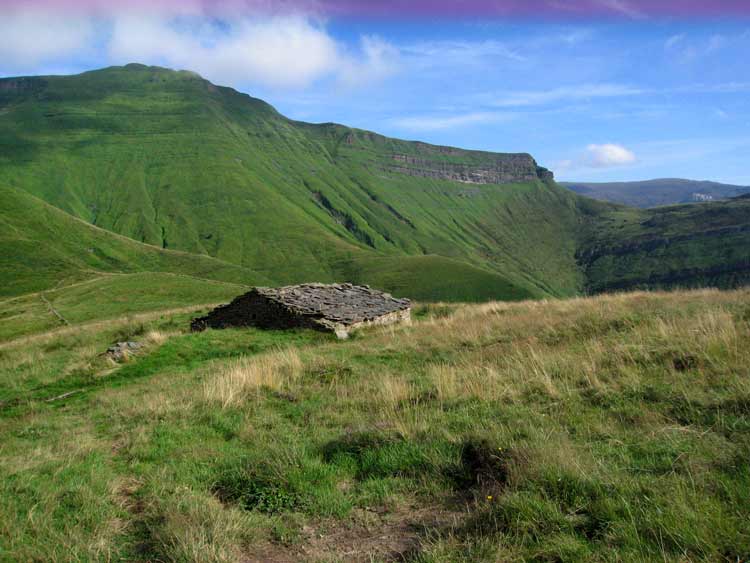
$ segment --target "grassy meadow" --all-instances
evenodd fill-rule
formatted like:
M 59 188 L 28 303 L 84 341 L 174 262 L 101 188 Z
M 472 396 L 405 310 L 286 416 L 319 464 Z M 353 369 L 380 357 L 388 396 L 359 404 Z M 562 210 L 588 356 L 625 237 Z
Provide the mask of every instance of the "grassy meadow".
M 750 290 L 623 294 L 564 300 L 417 305 L 412 325 L 363 330 L 347 341 L 308 331 L 222 330 L 191 334 L 186 330 L 190 318 L 207 309 L 208 303 L 181 308 L 172 303 L 137 312 L 111 303 L 99 316 L 51 294 L 49 299 L 69 316 L 70 327 L 17 322 L 2 335 L 0 353 L 0 561 L 396 561 L 743 561 L 750 558 Z M 109 344 L 126 338 L 144 342 L 145 352 L 119 365 L 101 355 Z M 51 316 L 47 309 L 26 309 L 24 315 Z M 0 311 L 7 311 L 13 300 L 0 303 Z

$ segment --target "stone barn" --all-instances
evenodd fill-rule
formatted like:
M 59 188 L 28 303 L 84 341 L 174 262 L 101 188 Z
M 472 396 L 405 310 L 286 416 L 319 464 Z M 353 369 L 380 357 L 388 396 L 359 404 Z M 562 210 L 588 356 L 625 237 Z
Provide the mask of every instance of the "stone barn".
M 350 331 L 361 326 L 410 321 L 411 302 L 407 299 L 397 299 L 386 293 L 363 286 L 348 284 L 328 284 L 311 283 L 277 288 L 257 287 L 247 293 L 236 298 L 229 304 L 218 307 L 205 316 L 193 320 L 190 327 L 194 332 L 210 328 L 219 328 L 252 326 L 269 329 L 307 328 L 335 332 L 339 338 L 347 338 Z

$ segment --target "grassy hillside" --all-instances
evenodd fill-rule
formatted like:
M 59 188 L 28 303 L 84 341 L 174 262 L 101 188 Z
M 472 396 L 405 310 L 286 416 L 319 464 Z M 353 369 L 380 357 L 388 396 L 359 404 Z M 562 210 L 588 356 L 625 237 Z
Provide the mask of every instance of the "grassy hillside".
M 2 256 L 3 295 L 46 289 L 105 272 L 166 271 L 241 283 L 284 284 L 311 281 L 347 281 L 368 283 L 414 299 L 467 301 L 565 296 L 613 288 L 743 284 L 750 253 L 744 234 L 750 226 L 750 214 L 734 211 L 737 203 L 714 203 L 703 211 L 675 210 L 635 211 L 581 197 L 561 187 L 527 154 L 500 154 L 408 142 L 334 124 L 309 124 L 288 120 L 263 101 L 212 84 L 193 73 L 132 64 L 71 76 L 0 79 L 0 235 L 10 251 Z M 107 231 L 128 237 L 142 245 L 103 235 Z M 714 227 L 712 215 L 721 216 L 721 228 Z M 101 228 L 85 230 L 84 223 Z
M 501 276 L 500 284 L 528 295 L 574 294 L 580 286 L 570 231 L 576 224 L 575 198 L 532 170 L 532 175 L 517 175 L 523 182 L 475 185 L 444 178 L 456 171 L 504 167 L 496 161 L 507 156 L 404 142 L 336 125 L 311 125 L 287 120 L 264 102 L 212 84 L 191 73 L 133 65 L 71 76 L 0 80 L 0 184 L 20 188 L 85 221 L 151 245 L 210 256 L 248 268 L 277 283 L 340 279 L 352 264 L 362 270 L 373 258 L 436 255 L 473 266 L 464 272 L 473 285 L 484 286 L 482 279 L 472 280 L 471 271 Z M 413 176 L 421 168 L 437 172 L 438 177 Z M 528 155 L 506 155 L 533 163 Z M 415 160 L 404 164 L 395 157 Z M 502 288 L 493 297 L 503 297 Z
M 204 281 L 214 280 L 233 283 L 235 295 L 248 285 L 261 285 L 273 283 L 268 278 L 253 271 L 205 256 L 163 249 L 135 241 L 88 224 L 63 212 L 20 190 L 0 187 L 0 240 L 5 251 L 0 259 L 0 296 L 16 296 L 31 292 L 46 292 L 81 281 L 112 273 L 160 272 L 164 275 L 131 276 L 132 298 L 148 304 L 172 291 L 170 302 L 179 305 L 179 298 L 187 298 L 184 304 L 211 302 L 211 289 L 201 299 L 198 288 L 209 287 Z M 442 299 L 471 301 L 497 298 L 516 300 L 540 295 L 509 282 L 498 274 L 455 260 L 438 256 L 376 256 L 365 262 L 349 256 L 334 262 L 340 280 L 370 283 L 374 286 L 417 299 L 430 300 Z M 180 285 L 185 283 L 192 284 L 196 289 L 193 295 L 186 295 Z M 30 301 L 40 300 L 38 295 L 31 295 Z M 88 295 L 80 295 L 81 300 L 86 300 Z
M 186 333 L 191 313 L 174 311 L 104 321 L 84 320 L 74 330 L 62 329 L 0 344 L 0 560 L 253 561 L 418 561 L 422 562 L 567 561 L 745 561 L 750 555 L 747 500 L 750 496 L 750 393 L 749 380 L 750 292 L 702 291 L 669 294 L 643 293 L 561 301 L 467 305 L 434 304 L 417 309 L 414 325 L 367 330 L 342 343 L 320 333 L 237 330 Z M 147 346 L 144 354 L 118 366 L 99 355 L 113 340 L 135 338 Z
M 20 190 L 0 186 L 0 243 L 4 251 L 0 255 L 0 296 L 12 296 L 51 288 L 95 277 L 103 272 L 172 272 L 196 277 L 249 285 L 266 283 L 267 278 L 247 269 L 208 257 L 167 250 L 137 242 L 86 223 L 63 212 Z
M 244 285 L 197 278 L 178 274 L 154 272 L 127 274 L 108 274 L 54 289 L 29 294 L 0 301 L 0 343 L 20 337 L 56 329 L 73 331 L 82 323 L 94 320 L 102 320 L 127 317 L 156 310 L 192 308 L 227 302 L 250 288 Z
M 579 194 L 596 199 L 642 208 L 648 208 L 658 206 L 713 201 L 732 198 L 750 192 L 750 186 L 740 186 L 708 181 L 700 181 L 671 178 L 643 181 L 598 183 L 572 182 L 562 182 L 561 185 Z
M 587 290 L 594 292 L 639 288 L 663 288 L 712 286 L 727 288 L 750 284 L 750 197 L 740 197 L 729 201 L 700 205 L 671 206 L 648 210 L 621 208 L 600 212 L 588 228 L 578 252 L 578 258 L 587 278 Z

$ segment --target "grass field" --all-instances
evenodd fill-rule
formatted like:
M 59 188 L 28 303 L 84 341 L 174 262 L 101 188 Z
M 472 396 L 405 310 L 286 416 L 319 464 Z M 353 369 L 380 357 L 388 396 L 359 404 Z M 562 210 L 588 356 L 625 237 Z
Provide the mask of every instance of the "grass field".
M 74 325 L 55 328 L 29 321 L 4 335 L 0 354 L 0 561 L 420 561 L 744 561 L 750 557 L 750 351 L 750 290 L 640 293 L 537 302 L 418 305 L 413 325 L 364 330 L 347 342 L 307 331 L 263 332 L 250 329 L 188 333 L 185 327 L 201 306 L 124 313 L 123 303 L 87 308 L 65 291 L 48 298 Z M 111 342 L 131 338 L 145 343 L 145 353 L 118 365 L 100 355 Z M 91 281 L 105 286 L 110 296 L 128 292 L 127 277 Z M 216 300 L 228 288 L 216 284 Z

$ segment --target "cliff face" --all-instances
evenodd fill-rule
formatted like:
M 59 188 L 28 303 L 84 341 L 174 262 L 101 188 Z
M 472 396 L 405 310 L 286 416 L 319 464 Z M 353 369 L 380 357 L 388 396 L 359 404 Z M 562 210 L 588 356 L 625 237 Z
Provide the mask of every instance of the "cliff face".
M 436 145 L 418 141 L 406 141 L 387 137 L 373 132 L 349 128 L 336 124 L 325 124 L 313 125 L 295 122 L 296 126 L 301 126 L 328 140 L 331 152 L 337 158 L 350 158 L 364 164 L 374 171 L 473 184 L 504 184 L 554 180 L 553 172 L 538 165 L 529 153 L 500 153 L 463 149 L 455 147 Z
M 526 182 L 538 180 L 553 180 L 552 172 L 539 166 L 529 154 L 502 154 L 494 155 L 483 163 L 448 162 L 404 154 L 392 154 L 391 159 L 392 163 L 384 165 L 385 170 L 414 176 L 434 178 L 474 184 L 503 184 L 519 182 Z

